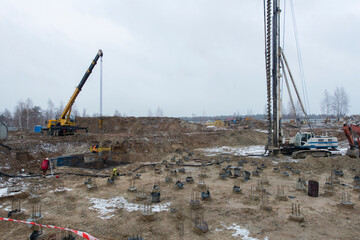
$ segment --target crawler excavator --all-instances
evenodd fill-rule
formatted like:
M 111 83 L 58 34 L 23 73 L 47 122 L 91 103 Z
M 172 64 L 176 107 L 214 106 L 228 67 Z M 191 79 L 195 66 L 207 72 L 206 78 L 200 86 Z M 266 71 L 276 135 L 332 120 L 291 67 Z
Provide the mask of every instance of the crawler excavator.
M 349 147 L 346 154 L 350 157 L 353 158 L 359 158 L 359 154 L 360 134 L 360 127 L 359 125 L 351 124 L 349 125 L 346 123 L 343 124 L 343 129 L 346 137 L 347 137 L 349 143 Z M 354 137 L 356 137 L 356 140 L 354 140 Z
M 59 119 L 54 119 L 48 120 L 47 127 L 42 129 L 42 133 L 46 131 L 49 135 L 56 136 L 72 135 L 80 130 L 86 130 L 87 132 L 87 127 L 82 127 L 76 126 L 74 121 L 70 118 L 72 107 L 76 99 L 90 75 L 97 62 L 100 57 L 103 57 L 103 53 L 102 50 L 99 50 L 83 77 L 79 84 L 76 88 L 73 94 L 62 113 Z

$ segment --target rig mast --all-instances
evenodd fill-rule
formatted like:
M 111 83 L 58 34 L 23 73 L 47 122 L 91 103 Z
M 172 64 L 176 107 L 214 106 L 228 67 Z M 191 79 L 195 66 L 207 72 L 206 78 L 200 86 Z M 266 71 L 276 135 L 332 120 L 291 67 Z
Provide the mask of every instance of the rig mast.
M 269 133 L 268 137 L 267 150 L 275 151 L 279 148 L 281 140 L 281 109 L 280 86 L 280 80 L 281 76 L 280 69 L 280 60 L 281 56 L 280 41 L 280 0 L 264 0 L 264 16 L 265 38 L 265 50 L 266 70 L 267 92 L 267 109 L 268 129 Z

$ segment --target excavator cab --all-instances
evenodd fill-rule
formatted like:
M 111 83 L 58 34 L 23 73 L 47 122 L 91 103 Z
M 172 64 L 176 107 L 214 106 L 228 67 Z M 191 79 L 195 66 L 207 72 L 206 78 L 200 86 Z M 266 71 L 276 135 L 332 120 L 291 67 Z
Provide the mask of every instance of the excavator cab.
M 303 133 L 301 137 L 301 145 L 303 145 L 308 142 L 308 140 L 312 137 L 310 133 Z

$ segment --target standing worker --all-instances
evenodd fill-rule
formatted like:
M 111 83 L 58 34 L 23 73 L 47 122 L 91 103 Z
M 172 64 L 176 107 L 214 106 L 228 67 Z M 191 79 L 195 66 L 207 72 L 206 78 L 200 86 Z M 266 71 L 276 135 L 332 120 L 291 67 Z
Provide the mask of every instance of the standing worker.
M 43 172 L 43 178 L 45 178 L 46 173 L 49 167 L 49 158 L 47 158 L 42 162 L 41 167 L 41 168 Z

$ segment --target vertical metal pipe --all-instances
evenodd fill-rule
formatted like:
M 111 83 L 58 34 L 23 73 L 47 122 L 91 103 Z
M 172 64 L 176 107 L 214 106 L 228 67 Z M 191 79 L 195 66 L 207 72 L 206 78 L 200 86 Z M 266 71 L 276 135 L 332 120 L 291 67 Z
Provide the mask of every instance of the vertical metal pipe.
M 102 88 L 103 74 L 102 69 L 103 71 L 102 67 L 103 69 L 103 58 L 101 55 L 100 64 L 100 119 L 102 116 Z
M 274 0 L 273 7 L 273 52 L 272 59 L 273 65 L 272 73 L 273 101 L 273 143 L 274 147 L 279 147 L 280 133 L 281 104 L 280 93 L 280 54 L 279 49 L 280 45 L 280 0 Z

